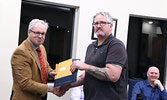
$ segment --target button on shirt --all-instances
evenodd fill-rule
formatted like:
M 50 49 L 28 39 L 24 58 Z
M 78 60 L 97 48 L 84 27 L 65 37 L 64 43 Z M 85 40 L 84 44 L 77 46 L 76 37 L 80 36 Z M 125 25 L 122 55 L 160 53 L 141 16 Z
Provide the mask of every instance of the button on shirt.
M 142 94 L 142 100 L 167 100 L 167 92 L 164 86 L 164 90 L 162 92 L 158 86 L 152 87 L 148 82 L 148 80 L 144 80 L 146 81 L 141 81 L 136 83 L 134 87 L 132 92 L 132 96 L 131 100 L 136 100 L 136 94 Z

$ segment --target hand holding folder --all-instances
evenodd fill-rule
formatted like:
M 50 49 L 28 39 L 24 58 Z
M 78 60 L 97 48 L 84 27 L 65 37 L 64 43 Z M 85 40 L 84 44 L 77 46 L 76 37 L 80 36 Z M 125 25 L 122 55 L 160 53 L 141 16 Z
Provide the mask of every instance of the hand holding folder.
M 54 83 L 54 87 L 56 87 L 66 85 L 72 83 L 76 81 L 77 73 L 78 70 L 74 70 L 76 71 L 72 73 L 70 70 L 70 67 L 73 61 L 78 60 L 80 59 L 68 59 L 70 60 L 66 60 L 62 62 L 61 62 L 58 64 L 56 64 L 56 69 L 57 75 L 55 77 Z

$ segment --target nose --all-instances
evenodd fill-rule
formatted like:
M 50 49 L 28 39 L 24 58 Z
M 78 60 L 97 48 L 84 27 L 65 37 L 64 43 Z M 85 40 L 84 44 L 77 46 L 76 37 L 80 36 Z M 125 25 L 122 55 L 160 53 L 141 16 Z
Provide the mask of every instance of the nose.
M 40 37 L 42 37 L 42 34 L 37 35 Z
M 97 27 L 101 27 L 100 23 L 99 23 L 95 26 Z

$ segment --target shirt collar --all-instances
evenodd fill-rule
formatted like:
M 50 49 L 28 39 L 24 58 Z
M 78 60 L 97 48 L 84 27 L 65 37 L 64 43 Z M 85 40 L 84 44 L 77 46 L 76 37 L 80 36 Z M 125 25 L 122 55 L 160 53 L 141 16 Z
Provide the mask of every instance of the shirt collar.
M 112 37 L 113 39 L 113 35 L 111 33 L 106 39 L 100 46 L 103 45 L 107 44 L 110 40 Z M 97 40 L 92 44 L 96 46 L 97 46 L 98 42 Z
M 145 82 L 146 86 L 151 87 L 152 87 L 149 83 L 148 80 L 145 80 Z M 157 86 L 153 87 L 156 88 L 159 86 Z
M 149 80 L 145 80 L 146 87 L 147 86 L 151 86 L 148 81 Z
M 36 50 L 38 47 L 37 47 L 33 44 L 29 38 L 28 37 L 28 41 L 34 50 L 35 52 Z

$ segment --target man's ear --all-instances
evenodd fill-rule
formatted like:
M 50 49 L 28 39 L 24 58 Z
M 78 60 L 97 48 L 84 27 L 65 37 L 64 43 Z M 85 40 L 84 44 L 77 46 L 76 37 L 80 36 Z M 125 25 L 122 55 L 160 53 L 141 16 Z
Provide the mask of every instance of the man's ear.
M 148 76 L 148 70 L 146 74 L 147 74 L 147 78 Z
M 110 24 L 110 28 L 114 27 L 113 26 L 113 24 Z
M 28 30 L 28 37 L 30 33 L 30 30 Z

